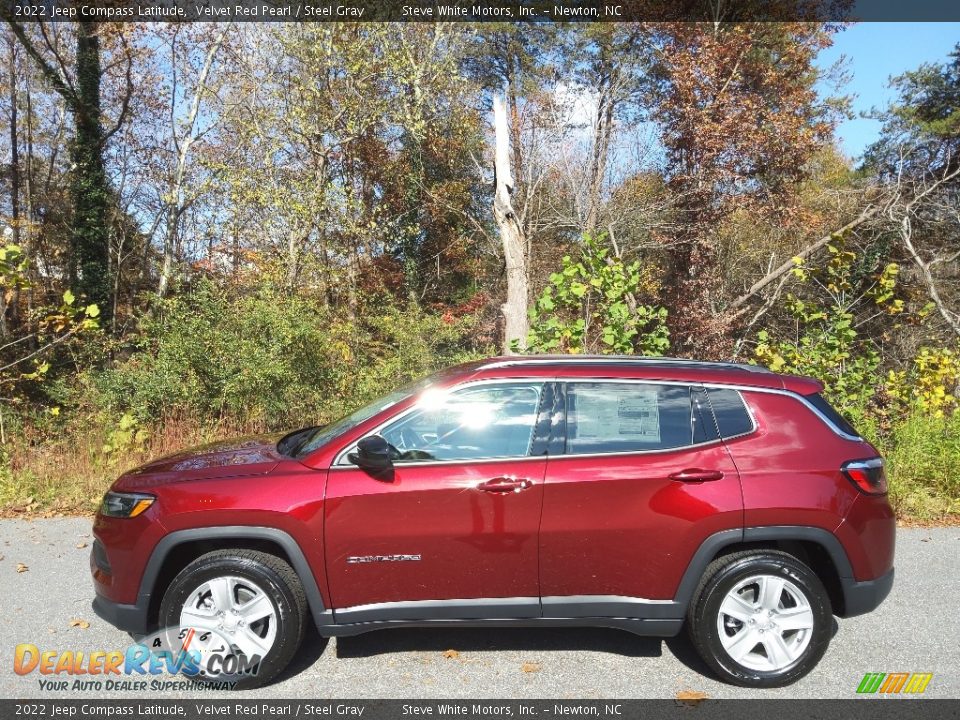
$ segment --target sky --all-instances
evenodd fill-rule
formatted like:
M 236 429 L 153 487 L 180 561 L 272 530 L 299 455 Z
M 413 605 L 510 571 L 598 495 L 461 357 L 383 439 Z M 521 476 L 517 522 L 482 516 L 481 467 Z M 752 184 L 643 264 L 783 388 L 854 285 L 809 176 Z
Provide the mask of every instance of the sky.
M 845 94 L 853 95 L 853 110 L 858 116 L 874 108 L 881 109 L 894 97 L 888 86 L 889 78 L 918 67 L 925 62 L 941 63 L 947 60 L 947 55 L 960 40 L 960 23 L 909 23 L 873 22 L 853 25 L 838 33 L 834 39 L 834 45 L 821 52 L 816 64 L 826 69 L 843 56 L 847 58 L 847 72 L 851 75 L 849 83 L 838 89 Z M 853 159 L 858 159 L 868 145 L 877 139 L 881 125 L 879 121 L 858 117 L 841 124 L 836 131 L 842 150 Z M 832 88 L 821 86 L 821 93 L 829 94 Z

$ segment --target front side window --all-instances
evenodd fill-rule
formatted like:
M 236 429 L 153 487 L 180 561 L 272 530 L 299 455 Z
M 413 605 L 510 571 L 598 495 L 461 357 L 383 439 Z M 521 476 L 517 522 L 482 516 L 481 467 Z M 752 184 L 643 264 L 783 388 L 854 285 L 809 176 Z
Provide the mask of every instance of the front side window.
M 397 450 L 398 456 L 394 462 L 418 462 L 485 459 L 527 456 L 530 451 L 541 395 L 541 384 L 496 385 L 463 389 L 453 392 L 425 393 L 417 409 L 383 429 L 380 434 Z
M 634 452 L 679 448 L 715 439 L 716 431 L 711 418 L 705 414 L 698 390 L 683 386 L 636 383 L 570 383 L 567 388 L 566 453 L 571 454 Z

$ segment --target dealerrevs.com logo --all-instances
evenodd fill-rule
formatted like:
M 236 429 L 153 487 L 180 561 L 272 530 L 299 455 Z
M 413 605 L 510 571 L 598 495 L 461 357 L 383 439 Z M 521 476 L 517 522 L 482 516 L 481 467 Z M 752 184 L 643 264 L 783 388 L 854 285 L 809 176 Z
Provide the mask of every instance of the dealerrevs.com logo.
M 129 691 L 133 692 L 192 689 L 232 689 L 240 679 L 257 673 L 261 659 L 259 655 L 248 657 L 236 651 L 226 639 L 215 631 L 185 627 L 173 627 L 145 637 L 123 650 L 105 650 L 86 653 L 81 651 L 41 649 L 30 643 L 16 645 L 14 656 L 14 672 L 21 676 L 39 675 L 38 682 L 41 691 Z M 170 676 L 183 676 L 175 680 Z

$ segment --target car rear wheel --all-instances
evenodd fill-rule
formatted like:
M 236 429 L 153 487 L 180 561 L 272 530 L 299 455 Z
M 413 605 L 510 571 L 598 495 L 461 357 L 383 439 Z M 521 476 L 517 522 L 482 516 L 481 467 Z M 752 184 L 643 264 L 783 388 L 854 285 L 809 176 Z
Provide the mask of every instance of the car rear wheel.
M 832 610 L 827 592 L 816 574 L 792 555 L 776 551 L 748 551 L 721 557 L 708 567 L 692 602 L 688 616 L 688 627 L 692 641 L 704 661 L 725 681 L 747 687 L 777 687 L 791 684 L 806 674 L 817 664 L 829 645 L 832 628 Z
M 244 550 L 223 550 L 205 554 L 192 562 L 177 575 L 165 592 L 160 610 L 160 625 L 168 629 L 176 629 L 179 639 L 191 643 L 190 648 L 199 653 L 201 673 L 195 677 L 202 680 L 235 682 L 235 689 L 247 689 L 260 686 L 275 678 L 288 664 L 301 644 L 307 621 L 307 603 L 301 583 L 292 568 L 280 558 L 263 552 Z

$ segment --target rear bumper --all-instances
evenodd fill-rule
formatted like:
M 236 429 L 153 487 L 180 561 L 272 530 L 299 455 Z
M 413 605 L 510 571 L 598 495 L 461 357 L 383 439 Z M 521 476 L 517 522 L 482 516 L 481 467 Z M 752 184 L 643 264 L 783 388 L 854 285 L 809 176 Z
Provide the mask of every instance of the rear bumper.
M 864 614 L 870 612 L 878 607 L 890 593 L 894 580 L 894 569 L 890 569 L 886 574 L 872 580 L 858 582 L 850 578 L 842 578 L 842 582 L 844 598 L 844 611 L 841 617 L 850 617 Z
M 147 608 L 135 605 L 117 603 L 97 594 L 92 604 L 92 608 L 96 615 L 121 630 L 136 635 L 146 635 L 148 631 L 148 615 Z

